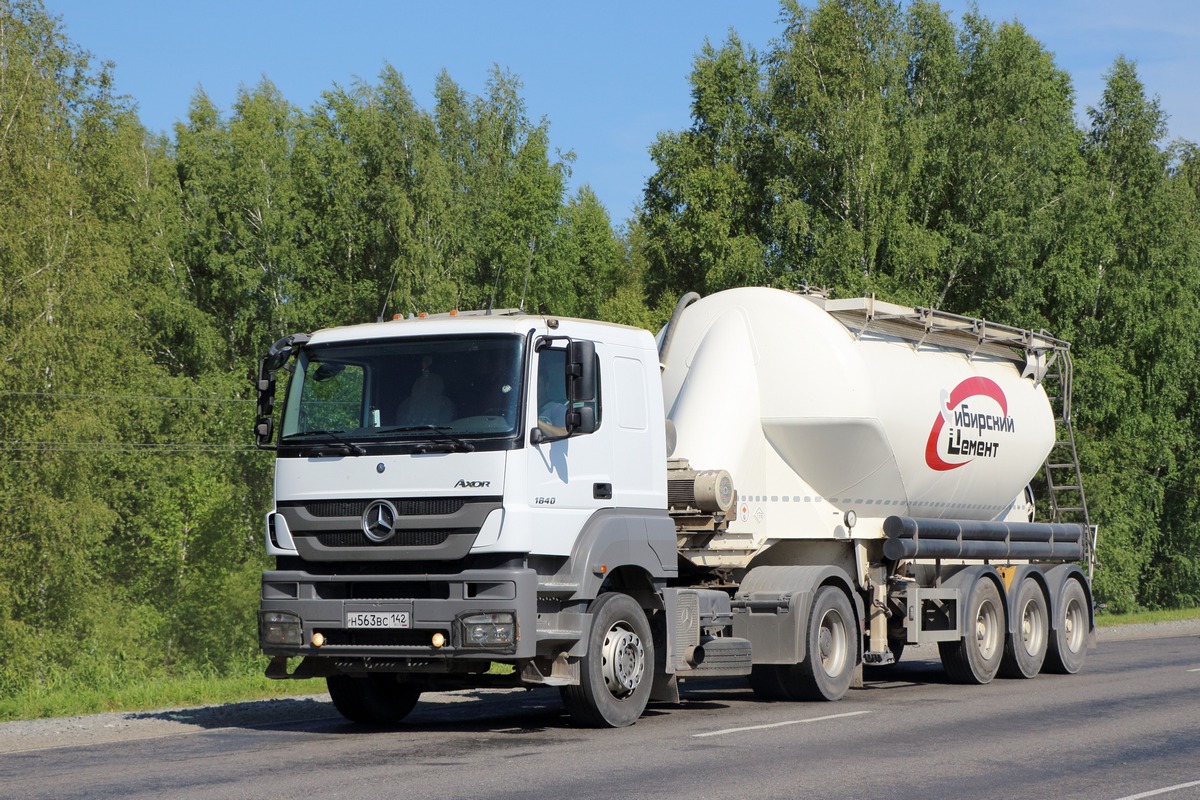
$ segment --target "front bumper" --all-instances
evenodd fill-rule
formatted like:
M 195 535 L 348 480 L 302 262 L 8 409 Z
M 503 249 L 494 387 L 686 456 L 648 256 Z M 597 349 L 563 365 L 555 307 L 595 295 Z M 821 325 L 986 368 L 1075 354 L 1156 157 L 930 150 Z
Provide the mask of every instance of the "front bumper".
M 534 657 L 537 647 L 537 574 L 530 568 L 513 568 L 469 570 L 451 574 L 316 575 L 296 570 L 273 570 L 263 574 L 259 621 L 260 648 L 269 656 L 311 656 L 394 660 L 401 666 L 421 662 L 463 660 L 510 660 Z M 513 641 L 472 646 L 467 623 L 484 615 L 498 615 L 502 621 L 510 613 L 515 626 Z M 347 615 L 364 613 L 394 619 L 406 614 L 409 627 L 347 628 Z M 299 634 L 282 643 L 279 624 L 269 619 L 298 618 Z

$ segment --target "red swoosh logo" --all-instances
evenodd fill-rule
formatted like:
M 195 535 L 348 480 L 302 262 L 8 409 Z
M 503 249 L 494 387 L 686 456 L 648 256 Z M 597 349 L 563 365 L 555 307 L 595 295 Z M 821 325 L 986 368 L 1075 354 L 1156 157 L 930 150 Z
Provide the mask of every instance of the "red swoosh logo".
M 1000 386 L 994 381 L 984 377 L 976 376 L 965 380 L 958 384 L 950 394 L 947 410 L 953 409 L 969 398 L 975 396 L 985 396 L 991 398 L 1000 406 L 1003 416 L 1007 416 L 1007 400 Z M 937 471 L 949 471 L 965 465 L 972 460 L 956 463 L 947 462 L 941 458 L 937 448 L 937 443 L 945 423 L 945 417 L 939 412 L 934 422 L 927 440 L 925 455 L 927 466 Z

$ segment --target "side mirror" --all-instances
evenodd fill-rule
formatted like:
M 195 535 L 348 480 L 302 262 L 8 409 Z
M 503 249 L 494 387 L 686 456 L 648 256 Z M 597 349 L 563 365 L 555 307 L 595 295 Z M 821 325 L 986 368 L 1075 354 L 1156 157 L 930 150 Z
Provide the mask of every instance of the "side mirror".
M 568 400 L 572 403 L 589 403 L 596 401 L 595 346 L 593 342 L 584 340 L 572 340 L 568 343 L 566 364 Z
M 271 442 L 273 430 L 274 397 L 276 382 L 276 372 L 269 368 L 269 356 L 265 356 L 260 363 L 259 374 L 256 384 L 256 416 L 254 430 L 256 446 L 260 448 L 268 448 Z
M 591 406 L 582 406 L 569 409 L 566 415 L 566 427 L 569 435 L 594 433 L 596 429 L 595 408 Z
M 309 334 L 297 333 L 277 340 L 260 360 L 257 379 L 255 383 L 256 393 L 256 416 L 254 429 L 256 444 L 259 448 L 270 448 L 274 430 L 273 423 L 274 399 L 277 372 L 299 348 L 311 338 Z

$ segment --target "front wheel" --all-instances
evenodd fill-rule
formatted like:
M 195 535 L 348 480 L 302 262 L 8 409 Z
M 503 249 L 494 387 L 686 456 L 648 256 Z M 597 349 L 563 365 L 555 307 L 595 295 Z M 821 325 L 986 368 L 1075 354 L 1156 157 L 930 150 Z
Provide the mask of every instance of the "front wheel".
M 650 627 L 643 609 L 628 595 L 612 592 L 600 595 L 591 606 L 592 623 L 586 655 L 580 660 L 580 684 L 561 689 L 562 698 L 572 719 L 579 724 L 591 727 L 623 727 L 631 725 L 641 716 L 648 702 L 653 682 L 654 649 Z
M 328 690 L 332 700 L 339 713 L 350 721 L 367 725 L 388 725 L 400 721 L 413 710 L 422 692 L 410 683 L 399 682 L 395 674 L 373 673 L 361 676 L 345 675 L 331 675 L 326 678 Z

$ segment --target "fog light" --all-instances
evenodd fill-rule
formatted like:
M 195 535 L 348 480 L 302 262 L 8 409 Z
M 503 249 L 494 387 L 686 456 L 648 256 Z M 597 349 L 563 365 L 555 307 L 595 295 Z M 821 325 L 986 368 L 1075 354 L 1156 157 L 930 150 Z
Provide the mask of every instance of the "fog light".
M 318 648 L 322 647 L 325 643 L 326 639 L 323 634 L 319 632 L 315 632 L 312 637 L 311 641 L 314 646 Z
M 298 646 L 302 644 L 302 628 L 300 619 L 297 615 L 287 612 L 265 611 L 259 613 L 260 640 L 263 645 L 283 645 Z
M 442 648 L 445 644 L 445 636 L 440 632 L 436 632 L 432 637 L 431 643 L 433 647 L 438 649 Z
M 459 619 L 462 627 L 461 646 L 466 647 L 489 648 L 508 648 L 515 644 L 516 637 L 515 614 L 508 612 L 478 613 L 465 615 Z

